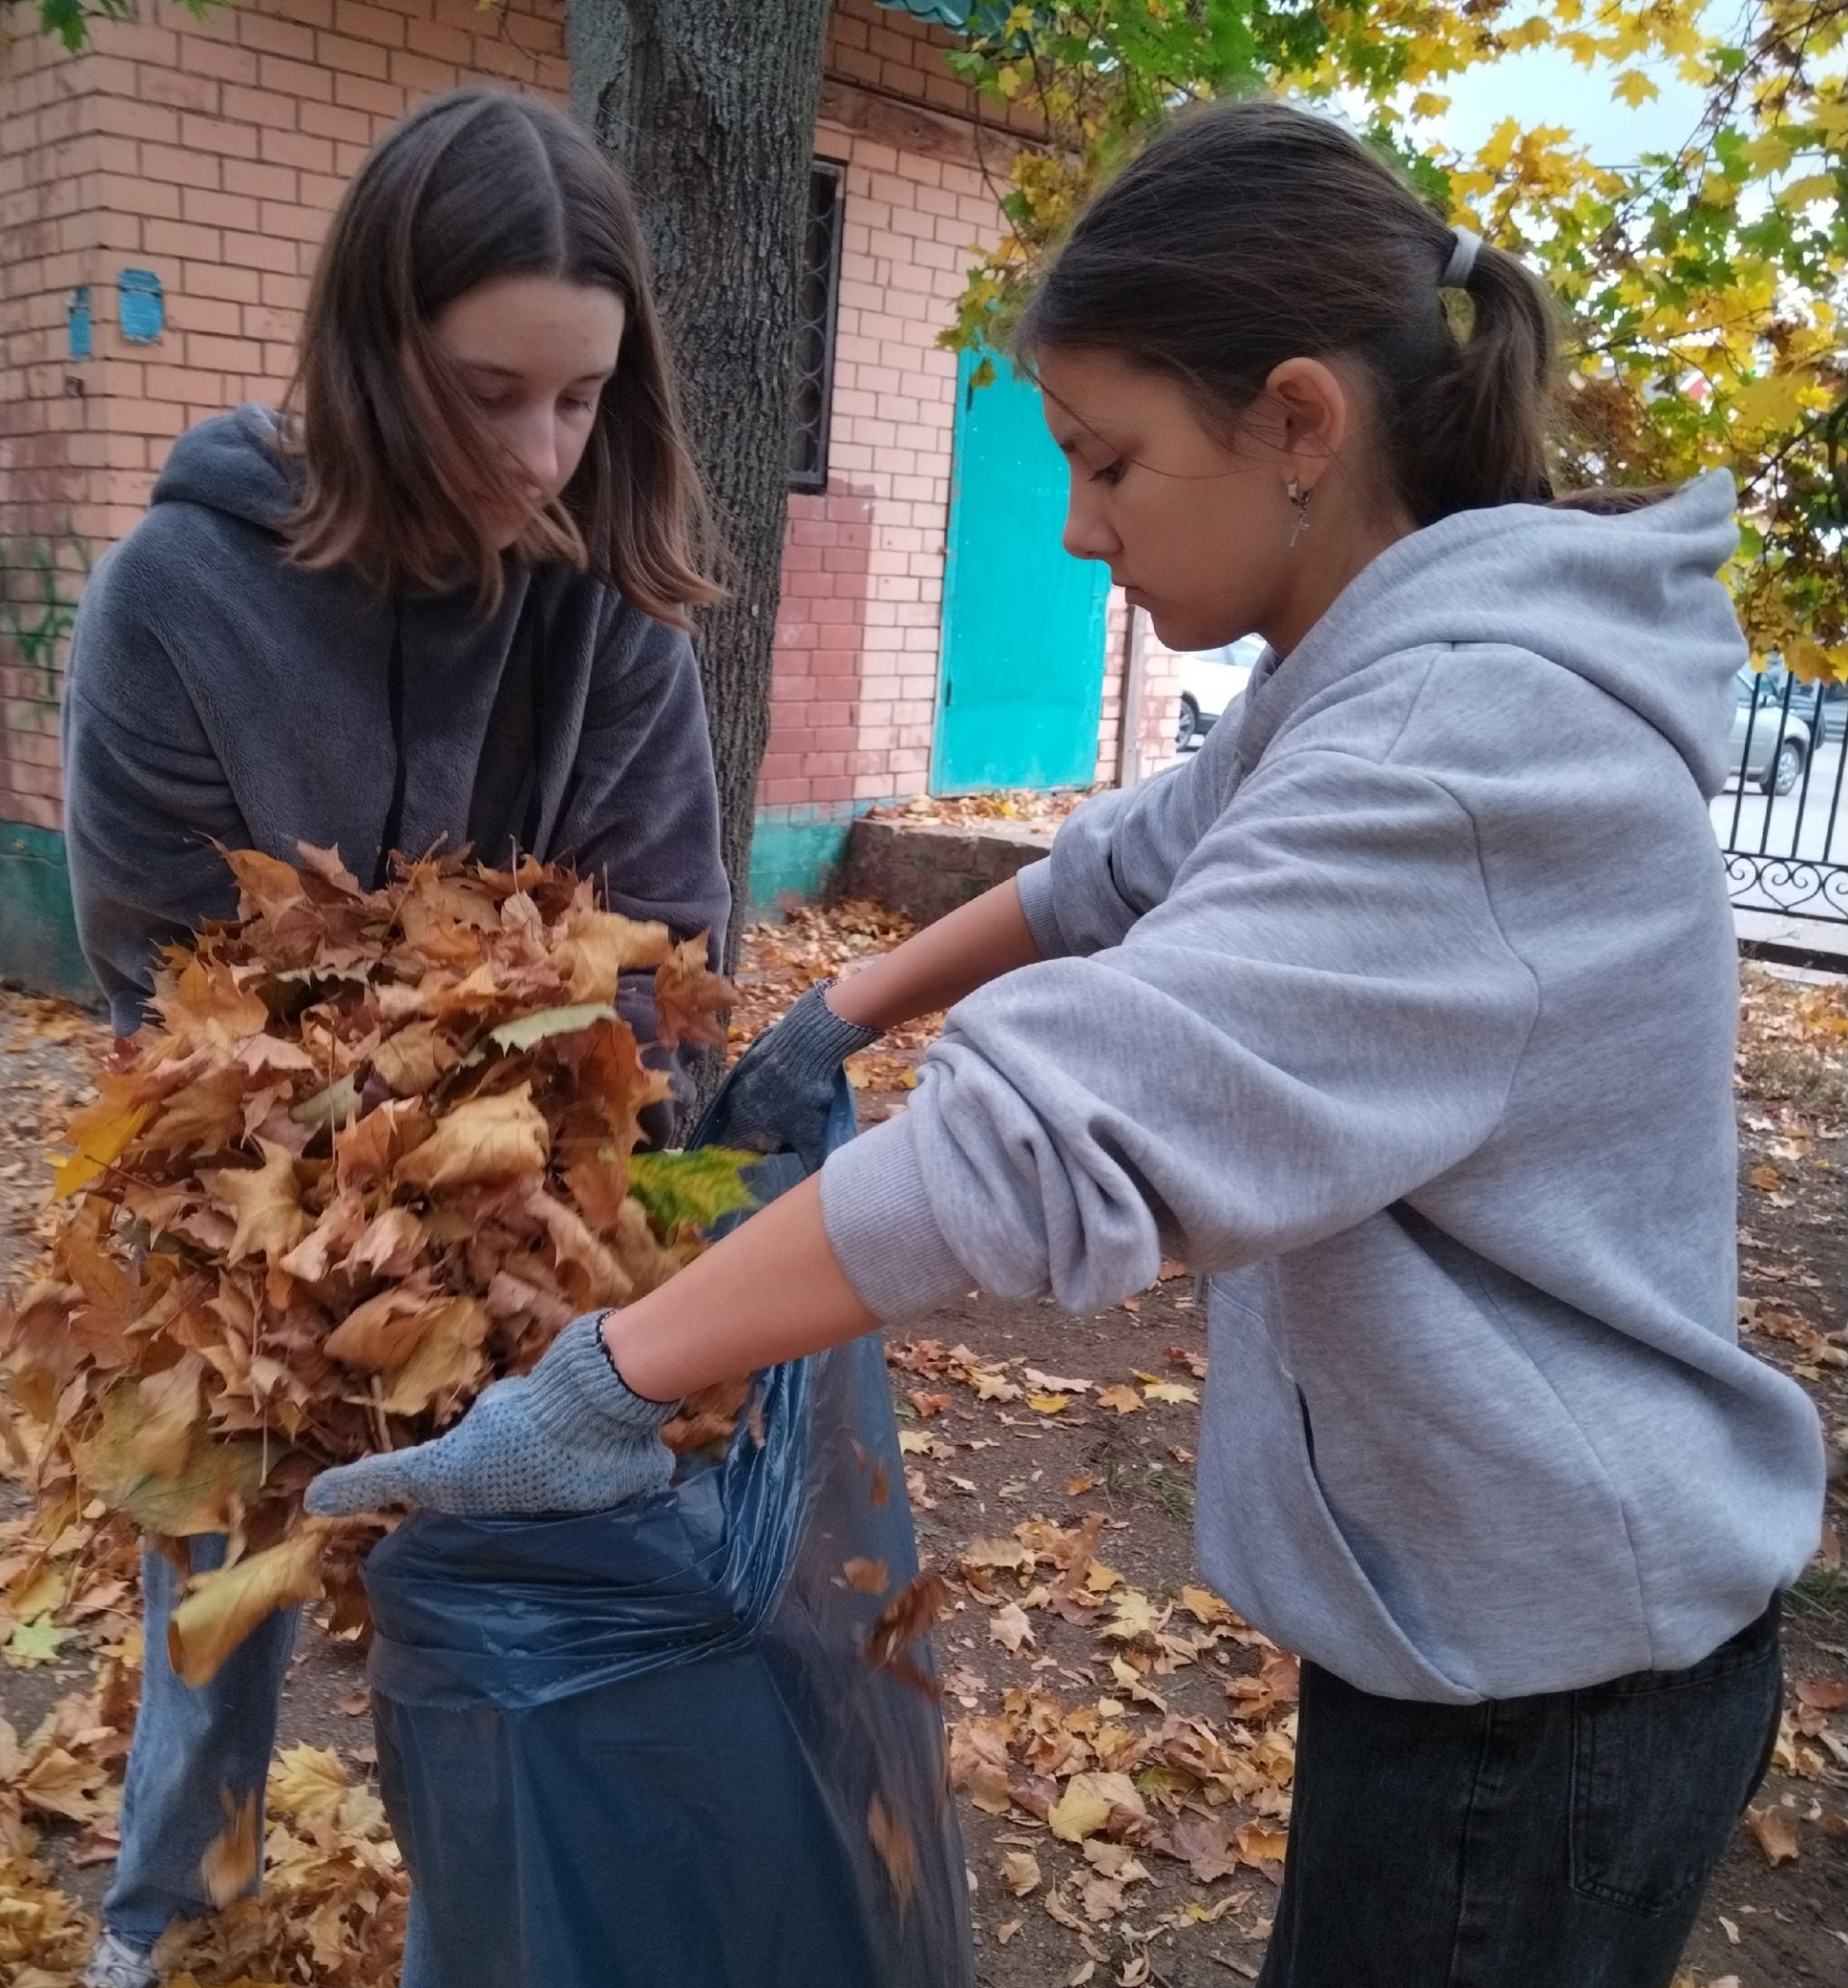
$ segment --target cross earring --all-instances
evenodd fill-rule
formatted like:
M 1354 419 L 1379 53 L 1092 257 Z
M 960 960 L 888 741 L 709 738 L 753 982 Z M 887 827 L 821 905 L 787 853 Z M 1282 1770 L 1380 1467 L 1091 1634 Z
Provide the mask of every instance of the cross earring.
M 1303 488 L 1298 480 L 1293 478 L 1286 486 L 1286 493 L 1296 514 L 1289 541 L 1290 548 L 1295 549 L 1308 526 L 1308 511 L 1312 491 Z

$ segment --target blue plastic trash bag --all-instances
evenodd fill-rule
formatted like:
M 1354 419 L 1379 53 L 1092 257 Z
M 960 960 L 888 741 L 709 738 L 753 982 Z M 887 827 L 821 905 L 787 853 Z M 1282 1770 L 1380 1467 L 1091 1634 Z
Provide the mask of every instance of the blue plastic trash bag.
M 876 1334 L 761 1376 L 761 1444 L 744 1420 L 722 1461 L 684 1467 L 670 1491 L 611 1513 L 535 1522 L 413 1515 L 372 1552 L 364 1573 L 376 1633 L 370 1665 L 383 1797 L 414 1883 L 403 1988 L 966 1988 L 973 1978 L 963 1855 L 948 1788 L 940 1711 L 928 1692 L 929 1646 L 913 1642 L 891 1668 L 868 1662 L 867 1640 L 882 1609 L 918 1571 L 882 1345 Z M 778 1154 L 752 1171 L 760 1201 L 801 1178 L 800 1162 Z M 841 1083 L 830 1144 L 853 1136 L 853 1097 Z M 719 1142 L 723 1093 L 695 1139 Z

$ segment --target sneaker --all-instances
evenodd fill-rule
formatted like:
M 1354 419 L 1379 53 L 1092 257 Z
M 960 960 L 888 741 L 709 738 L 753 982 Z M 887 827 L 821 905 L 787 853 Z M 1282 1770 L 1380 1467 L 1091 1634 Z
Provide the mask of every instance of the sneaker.
M 114 1933 L 105 1930 L 79 1979 L 80 1988 L 159 1988 L 160 1974 L 153 1964 L 150 1951 L 134 1947 Z

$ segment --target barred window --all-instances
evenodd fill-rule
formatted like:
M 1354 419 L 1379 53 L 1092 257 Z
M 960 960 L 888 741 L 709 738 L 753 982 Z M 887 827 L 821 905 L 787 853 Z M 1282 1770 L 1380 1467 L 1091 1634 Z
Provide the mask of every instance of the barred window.
M 808 208 L 798 297 L 798 321 L 795 349 L 796 393 L 790 450 L 790 488 L 815 493 L 826 489 L 839 256 L 843 172 L 839 165 L 818 160 L 811 163 Z

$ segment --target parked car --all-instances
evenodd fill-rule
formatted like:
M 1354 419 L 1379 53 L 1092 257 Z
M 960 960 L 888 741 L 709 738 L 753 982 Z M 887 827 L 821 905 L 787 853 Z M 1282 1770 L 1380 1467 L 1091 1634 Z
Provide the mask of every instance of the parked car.
M 1183 752 L 1196 747 L 1236 696 L 1242 692 L 1266 645 L 1259 637 L 1251 636 L 1214 649 L 1181 654 L 1177 658 L 1182 688 L 1176 736 L 1177 749 Z
M 1848 682 L 1807 683 L 1790 679 L 1781 663 L 1774 658 L 1761 674 L 1761 702 L 1770 697 L 1782 709 L 1786 682 L 1790 686 L 1789 708 L 1793 715 L 1800 716 L 1810 730 L 1813 743 L 1819 745 L 1843 738 L 1848 733 Z
M 1779 797 L 1789 794 L 1801 780 L 1812 748 L 1811 727 L 1799 712 L 1799 695 L 1805 686 L 1797 685 L 1785 709 L 1783 670 L 1759 672 L 1742 668 L 1734 677 L 1734 707 L 1729 762 L 1739 771 L 1739 777 Z

